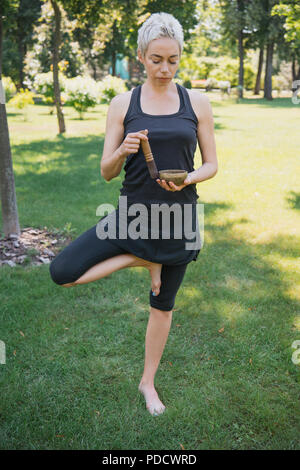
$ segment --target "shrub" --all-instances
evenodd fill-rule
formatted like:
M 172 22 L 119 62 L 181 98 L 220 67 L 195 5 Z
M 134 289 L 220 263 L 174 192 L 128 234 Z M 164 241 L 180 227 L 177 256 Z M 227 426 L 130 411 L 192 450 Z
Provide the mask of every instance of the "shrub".
M 33 97 L 34 95 L 35 94 L 27 89 L 25 90 L 21 88 L 19 93 L 15 94 L 10 100 L 8 104 L 20 109 L 26 108 L 29 104 L 34 104 Z M 27 115 L 28 114 L 24 113 L 24 120 L 27 120 Z
M 33 98 L 34 94 L 30 91 L 26 89 L 27 90 L 25 90 L 21 88 L 19 93 L 15 94 L 13 98 L 11 98 L 8 104 L 13 106 L 19 109 L 23 109 L 25 107 L 30 104 L 34 104 Z
M 89 107 L 94 107 L 99 101 L 99 88 L 97 84 L 93 79 L 89 77 L 85 77 L 77 76 L 77 77 L 66 79 L 65 83 L 66 99 L 66 104 L 67 104 L 75 108 L 75 109 L 79 114 L 80 119 L 83 119 L 83 113 L 86 112 Z
M 119 94 L 127 91 L 127 88 L 123 79 L 109 75 L 99 83 L 98 81 L 99 99 L 100 104 L 109 104 L 113 97 Z
M 5 98 L 7 102 L 16 94 L 16 88 L 11 78 L 2 76 L 2 81 L 5 92 Z
M 37 74 L 34 78 L 32 86 L 35 91 L 43 96 L 43 100 L 46 104 L 50 105 L 54 105 L 54 94 L 53 75 L 53 71 L 48 71 L 50 72 Z M 60 90 L 62 94 L 61 100 L 63 104 L 65 100 L 64 98 L 65 82 L 66 78 L 59 72 L 59 78 Z
M 288 90 L 289 88 L 289 84 L 287 79 L 282 75 L 276 75 L 272 76 L 272 89 L 277 90 L 278 94 L 279 93 L 284 90 Z

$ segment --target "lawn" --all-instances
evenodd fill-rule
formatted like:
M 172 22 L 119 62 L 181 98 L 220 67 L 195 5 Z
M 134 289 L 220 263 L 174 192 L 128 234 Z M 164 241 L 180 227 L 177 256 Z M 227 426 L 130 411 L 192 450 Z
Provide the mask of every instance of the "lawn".
M 199 201 L 205 205 L 204 245 L 197 261 L 190 263 L 176 299 L 171 330 L 156 377 L 157 391 L 166 408 L 164 415 L 154 418 L 146 411 L 144 399 L 137 389 L 143 370 L 145 333 L 148 319 L 150 279 L 147 269 L 133 268 L 122 270 L 96 282 L 67 289 L 59 287 L 51 280 L 48 266 L 0 267 L 0 339 L 6 343 L 6 364 L 0 364 L 0 449 L 176 449 L 300 449 L 299 414 L 300 365 L 292 361 L 292 342 L 300 339 L 300 277 L 299 266 L 300 244 L 300 195 L 299 188 L 300 108 L 288 98 L 277 98 L 271 103 L 258 99 L 244 99 L 238 104 L 230 99 L 220 101 L 210 94 L 214 115 L 219 171 L 215 177 L 197 185 Z M 69 228 L 74 238 L 98 222 L 95 209 L 105 201 L 116 206 L 124 172 L 107 183 L 100 175 L 100 161 L 104 140 L 106 105 L 97 106 L 81 121 L 70 107 L 65 109 L 67 133 L 62 137 L 57 136 L 57 120 L 44 105 L 29 106 L 27 122 L 14 108 L 7 107 L 20 226 L 53 229 Z M 199 147 L 195 155 L 195 169 L 202 165 Z

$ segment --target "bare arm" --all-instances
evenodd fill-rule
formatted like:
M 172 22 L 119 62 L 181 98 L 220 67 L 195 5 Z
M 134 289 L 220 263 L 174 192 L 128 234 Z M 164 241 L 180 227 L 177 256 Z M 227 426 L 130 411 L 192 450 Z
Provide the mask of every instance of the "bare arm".
M 202 166 L 189 174 L 189 184 L 197 183 L 211 178 L 218 172 L 218 166 L 214 133 L 214 123 L 211 105 L 208 97 L 202 94 L 196 93 L 197 99 L 196 100 L 198 115 L 198 119 L 197 136 L 202 158 Z
M 128 133 L 124 140 L 123 113 L 119 111 L 124 107 L 123 95 L 116 95 L 111 101 L 108 110 L 106 125 L 104 148 L 100 164 L 101 170 L 101 175 L 105 180 L 109 181 L 120 174 L 125 160 L 128 155 L 132 153 L 137 153 L 140 145 L 140 139 L 148 140 L 147 136 L 138 132 L 132 133 Z
M 109 181 L 120 174 L 122 167 L 127 155 L 120 149 L 123 139 L 124 128 L 121 121 L 120 104 L 120 95 L 116 95 L 111 101 L 108 110 L 106 124 L 104 147 L 100 164 L 101 171 L 101 175 L 105 180 Z

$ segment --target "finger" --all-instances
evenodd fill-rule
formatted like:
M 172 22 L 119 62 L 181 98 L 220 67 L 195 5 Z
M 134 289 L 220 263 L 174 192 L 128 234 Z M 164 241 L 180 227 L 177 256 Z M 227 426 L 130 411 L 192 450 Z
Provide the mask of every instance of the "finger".
M 171 182 L 169 183 L 172 188 L 176 190 L 179 188 L 177 187 L 179 186 L 175 185 L 175 183 Z
M 139 133 L 137 134 L 136 134 L 139 138 L 144 140 L 148 140 L 148 138 L 145 134 Z
M 171 188 L 170 187 L 168 183 L 169 182 L 167 182 L 164 180 L 162 180 L 165 190 L 166 189 L 170 191 Z

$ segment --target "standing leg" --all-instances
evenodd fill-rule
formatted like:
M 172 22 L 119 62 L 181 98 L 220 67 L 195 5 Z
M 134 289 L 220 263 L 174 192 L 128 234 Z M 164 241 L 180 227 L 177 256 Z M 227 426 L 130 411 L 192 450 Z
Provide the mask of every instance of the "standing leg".
M 144 371 L 138 389 L 144 396 L 146 401 L 146 406 L 151 415 L 156 416 L 164 412 L 165 406 L 159 398 L 154 386 L 154 378 L 160 362 L 169 333 L 172 321 L 172 312 L 175 302 L 175 298 L 184 276 L 187 265 L 175 266 L 169 266 L 163 265 L 161 273 L 161 288 L 158 296 L 153 296 L 150 291 L 150 304 L 151 302 L 150 314 L 147 327 L 145 343 L 145 358 Z
M 139 391 L 144 395 L 146 402 L 146 406 L 151 415 L 155 416 L 161 414 L 165 410 L 165 406 L 160 400 L 154 386 L 154 377 L 160 361 L 168 336 L 172 320 L 172 311 L 164 311 L 151 307 L 147 328 L 145 346 L 145 363 L 143 376 L 139 385 Z

